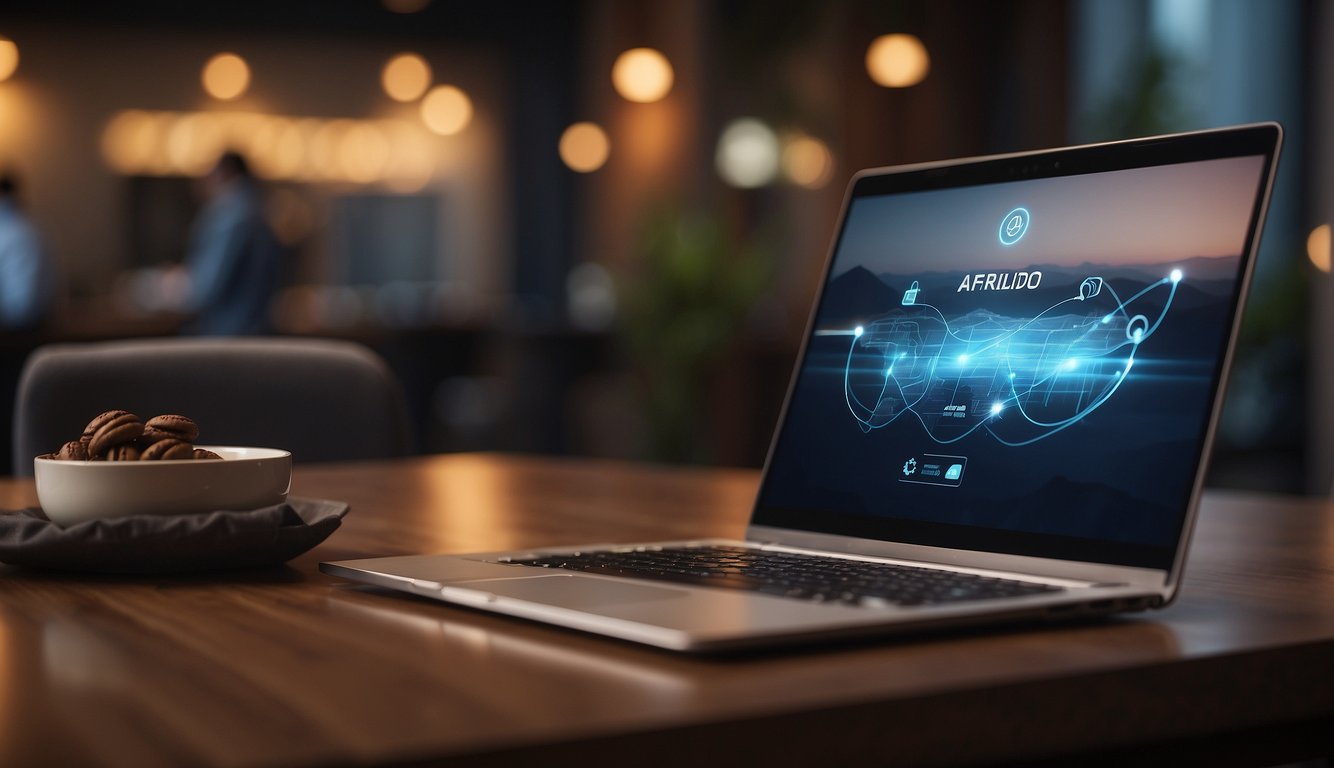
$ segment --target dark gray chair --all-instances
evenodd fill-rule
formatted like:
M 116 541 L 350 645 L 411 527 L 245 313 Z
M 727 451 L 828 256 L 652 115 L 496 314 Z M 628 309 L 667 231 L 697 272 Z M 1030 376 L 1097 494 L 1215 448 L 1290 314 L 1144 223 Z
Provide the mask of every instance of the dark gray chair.
M 65 441 L 78 438 L 87 422 L 105 410 L 118 408 L 132 411 L 144 419 L 167 413 L 183 414 L 199 422 L 200 444 L 276 447 L 290 450 L 296 463 L 363 460 L 405 455 L 411 447 L 406 409 L 400 383 L 379 356 L 360 344 L 326 339 L 264 338 L 167 338 L 43 346 L 34 352 L 25 363 L 15 400 L 13 451 L 15 476 L 32 475 L 32 457 L 57 450 Z

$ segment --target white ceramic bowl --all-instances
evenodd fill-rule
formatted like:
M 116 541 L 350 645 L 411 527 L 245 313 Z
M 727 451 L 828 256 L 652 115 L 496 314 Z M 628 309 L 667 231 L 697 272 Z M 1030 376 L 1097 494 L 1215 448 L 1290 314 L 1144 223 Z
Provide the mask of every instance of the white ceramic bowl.
M 64 526 L 94 519 L 139 514 L 184 514 L 220 510 L 244 510 L 280 503 L 286 499 L 291 479 L 291 454 L 286 450 L 252 447 L 198 446 L 216 452 L 223 460 L 120 461 L 72 461 L 38 457 L 34 459 L 36 487 L 41 506 L 49 519 Z

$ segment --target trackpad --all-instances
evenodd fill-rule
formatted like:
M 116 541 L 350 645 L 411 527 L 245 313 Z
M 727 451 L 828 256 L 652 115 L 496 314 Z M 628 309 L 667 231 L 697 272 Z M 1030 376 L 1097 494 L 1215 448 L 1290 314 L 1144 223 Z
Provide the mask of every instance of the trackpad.
M 453 584 L 457 588 L 473 589 L 504 597 L 583 610 L 591 610 L 612 605 L 647 602 L 689 596 L 690 592 L 686 590 L 653 586 L 566 574 L 554 574 L 532 577 L 480 580 Z

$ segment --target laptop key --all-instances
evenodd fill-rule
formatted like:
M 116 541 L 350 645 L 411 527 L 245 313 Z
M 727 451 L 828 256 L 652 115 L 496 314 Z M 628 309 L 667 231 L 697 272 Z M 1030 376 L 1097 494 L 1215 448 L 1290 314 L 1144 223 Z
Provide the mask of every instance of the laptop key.
M 606 550 L 507 560 L 520 565 L 667 581 L 692 585 L 739 589 L 804 600 L 866 606 L 901 605 L 923 605 L 1018 596 L 1058 591 L 1062 588 L 1028 581 L 974 575 L 929 568 L 727 546 L 697 546 Z

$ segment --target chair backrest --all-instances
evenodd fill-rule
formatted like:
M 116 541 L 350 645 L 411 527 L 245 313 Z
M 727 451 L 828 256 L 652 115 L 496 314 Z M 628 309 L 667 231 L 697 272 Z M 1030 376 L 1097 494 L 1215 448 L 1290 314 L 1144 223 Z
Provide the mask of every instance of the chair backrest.
M 145 418 L 173 412 L 193 418 L 200 426 L 199 444 L 277 447 L 292 451 L 295 463 L 361 460 L 405 455 L 410 446 L 406 408 L 400 384 L 382 359 L 364 346 L 337 340 L 277 338 L 168 338 L 43 346 L 34 352 L 25 363 L 15 400 L 13 447 L 14 475 L 32 475 L 32 457 L 57 450 L 65 441 L 78 438 L 87 422 L 106 409 L 127 409 Z

